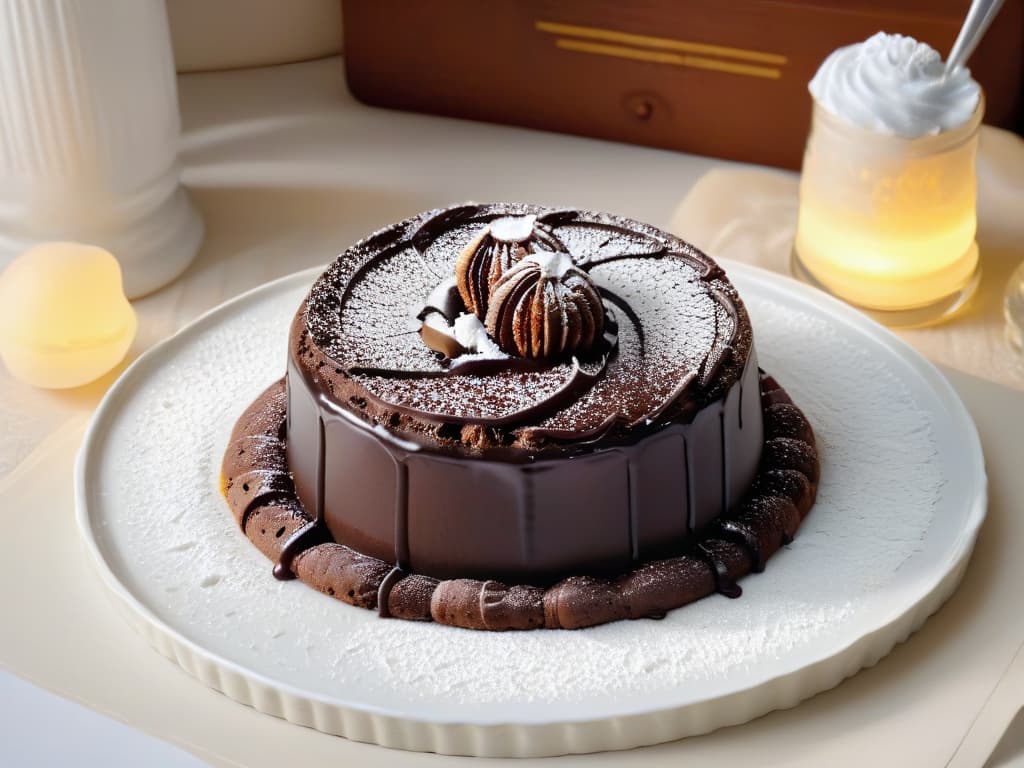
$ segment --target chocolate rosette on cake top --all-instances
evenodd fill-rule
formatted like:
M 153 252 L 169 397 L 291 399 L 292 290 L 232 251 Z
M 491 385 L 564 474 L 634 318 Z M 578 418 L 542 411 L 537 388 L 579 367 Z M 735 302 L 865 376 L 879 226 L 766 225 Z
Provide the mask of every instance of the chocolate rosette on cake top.
M 461 206 L 425 214 L 384 229 L 344 252 L 314 284 L 291 329 L 286 398 L 287 421 L 278 439 L 299 515 L 277 531 L 280 575 L 295 574 L 331 595 L 390 614 L 489 629 L 584 625 L 663 612 L 715 590 L 735 594 L 734 578 L 753 569 L 791 536 L 813 500 L 818 468 L 810 428 L 795 405 L 763 402 L 765 392 L 789 399 L 758 371 L 748 316 L 731 283 L 712 260 L 682 240 L 644 224 L 606 214 L 509 204 Z M 248 533 L 245 507 L 257 506 L 261 488 L 232 497 L 234 466 L 225 459 L 229 501 Z

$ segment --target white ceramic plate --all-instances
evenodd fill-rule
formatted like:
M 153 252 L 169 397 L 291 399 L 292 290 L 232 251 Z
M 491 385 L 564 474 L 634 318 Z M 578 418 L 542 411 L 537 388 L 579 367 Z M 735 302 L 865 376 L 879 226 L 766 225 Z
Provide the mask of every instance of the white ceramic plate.
M 837 301 L 786 278 L 738 264 L 725 264 L 752 314 L 761 364 L 787 388 L 816 427 L 823 470 L 818 502 L 791 545 L 773 557 L 764 573 L 744 579 L 741 600 L 712 596 L 654 621 L 621 622 L 585 630 L 488 633 L 394 620 L 326 598 L 298 582 L 276 582 L 266 561 L 236 528 L 217 488 L 220 461 L 233 421 L 253 397 L 283 373 L 288 323 L 318 270 L 306 271 L 268 284 L 215 309 L 135 361 L 104 398 L 82 446 L 75 476 L 81 534 L 104 581 L 130 621 L 154 646 L 203 682 L 259 710 L 327 732 L 398 748 L 485 756 L 537 756 L 635 747 L 702 733 L 796 704 L 882 658 L 939 607 L 960 581 L 985 513 L 985 474 L 978 436 L 965 408 L 937 370 L 890 333 Z

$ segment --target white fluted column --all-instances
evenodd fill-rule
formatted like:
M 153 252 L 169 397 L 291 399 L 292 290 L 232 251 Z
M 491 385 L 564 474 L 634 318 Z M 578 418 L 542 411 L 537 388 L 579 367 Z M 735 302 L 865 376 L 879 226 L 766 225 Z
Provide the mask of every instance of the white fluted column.
M 202 239 L 202 222 L 179 184 L 178 147 L 180 123 L 174 70 L 164 0 L 0 0 L 0 266 L 34 243 L 45 240 L 70 240 L 101 245 L 120 259 L 128 296 L 135 297 L 153 291 L 179 275 L 193 258 Z

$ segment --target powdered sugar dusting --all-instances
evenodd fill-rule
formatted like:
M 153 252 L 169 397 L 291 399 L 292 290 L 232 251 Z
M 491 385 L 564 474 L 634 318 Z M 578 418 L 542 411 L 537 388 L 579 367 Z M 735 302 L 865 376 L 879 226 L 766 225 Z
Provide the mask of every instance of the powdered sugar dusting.
M 625 255 L 642 256 L 659 253 L 664 250 L 665 244 L 659 239 L 649 234 L 623 229 L 606 222 L 575 222 L 559 229 L 558 234 L 576 261 L 581 262 L 591 261 L 596 262 Z
M 589 271 L 596 284 L 611 293 L 608 299 L 619 306 L 622 323 L 638 325 L 619 339 L 619 349 L 607 371 L 598 372 L 599 386 L 586 391 L 539 426 L 563 432 L 589 431 L 613 417 L 620 430 L 629 431 L 679 398 L 682 383 L 695 379 L 704 390 L 693 393 L 691 399 L 705 403 L 722 394 L 741 372 L 750 345 L 749 330 L 741 318 L 742 308 L 726 311 L 724 304 L 733 304 L 735 292 L 707 258 L 676 238 L 646 225 L 601 213 L 551 210 L 517 203 L 486 206 L 466 205 L 426 214 L 395 225 L 345 251 L 315 285 L 310 297 L 307 321 L 315 343 L 345 371 L 362 369 L 356 379 L 374 398 L 396 408 L 418 411 L 432 418 L 491 418 L 520 413 L 538 414 L 527 406 L 543 401 L 565 383 L 565 365 L 527 375 L 497 374 L 483 380 L 447 382 L 435 377 L 447 366 L 418 336 L 416 317 L 427 296 L 452 273 L 460 252 L 486 227 L 512 240 L 542 224 L 555 251 L 541 249 L 523 259 L 538 265 L 544 275 L 560 279 L 577 265 Z M 553 284 L 543 286 L 546 307 L 562 311 L 562 328 L 571 325 Z M 500 429 L 538 426 L 511 422 Z M 488 355 L 486 343 L 469 347 Z M 391 377 L 393 371 L 423 376 Z M 732 368 L 724 355 L 731 346 Z M 522 293 L 521 301 L 532 300 L 532 294 Z M 629 385 L 621 392 L 614 384 Z
M 638 259 L 593 266 L 591 274 L 597 285 L 618 296 L 640 321 L 644 336 L 626 311 L 615 314 L 619 324 L 619 355 L 610 361 L 606 374 L 571 406 L 546 420 L 540 426 L 547 429 L 591 429 L 597 427 L 612 413 L 618 412 L 628 419 L 655 411 L 677 388 L 687 372 L 698 372 L 719 337 L 729 338 L 734 330 L 731 318 L 717 319 L 720 307 L 692 265 L 680 259 Z
M 330 335 L 335 340 L 327 354 L 354 367 L 433 371 L 440 370 L 440 365 L 435 355 L 420 339 L 417 333 L 416 311 L 440 281 L 439 276 L 427 268 L 409 269 L 409 262 L 419 263 L 415 250 L 410 246 L 377 263 L 374 268 L 363 272 L 360 278 L 352 282 L 348 299 L 342 306 L 336 331 Z
M 390 402 L 401 402 L 407 407 L 428 414 L 442 414 L 461 419 L 498 419 L 523 411 L 552 396 L 569 382 L 573 372 L 572 363 L 563 363 L 555 368 L 542 372 L 527 372 L 507 371 L 486 376 L 466 375 L 435 378 L 396 378 L 367 375 L 353 376 L 356 381 Z
M 586 630 L 495 634 L 387 619 L 316 593 L 301 583 L 274 581 L 270 564 L 237 529 L 217 489 L 217 470 L 234 419 L 259 391 L 282 373 L 287 328 L 305 287 L 258 295 L 185 339 L 160 364 L 138 370 L 101 446 L 102 546 L 132 591 L 155 613 L 198 644 L 262 674 L 319 695 L 463 721 L 498 715 L 514 704 L 534 718 L 571 707 L 645 707 L 697 688 L 709 696 L 734 681 L 828 642 L 837 642 L 901 578 L 911 578 L 946 490 L 940 467 L 950 454 L 941 454 L 930 424 L 943 415 L 923 411 L 891 354 L 851 337 L 823 311 L 746 295 L 757 332 L 760 358 L 806 412 L 817 433 L 823 468 L 818 501 L 792 545 L 772 558 L 765 573 L 743 580 L 744 597 L 734 601 L 715 596 L 670 613 L 663 621 L 620 622 Z

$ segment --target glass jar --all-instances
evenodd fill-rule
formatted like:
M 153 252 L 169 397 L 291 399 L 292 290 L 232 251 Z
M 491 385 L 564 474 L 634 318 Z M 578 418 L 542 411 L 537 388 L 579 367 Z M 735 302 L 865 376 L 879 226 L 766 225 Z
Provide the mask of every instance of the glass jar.
M 1024 263 L 1021 263 L 1014 272 L 1007 286 L 1004 299 L 1004 313 L 1006 321 L 1006 331 L 1007 337 L 1013 347 L 1020 353 L 1024 353 Z
M 799 213 L 794 252 L 794 269 L 798 275 L 891 325 L 906 326 L 932 323 L 952 313 L 969 298 L 980 278 L 976 240 L 976 151 L 984 104 L 982 98 L 970 119 L 960 126 L 937 134 L 910 138 L 853 126 L 815 103 L 801 176 Z

